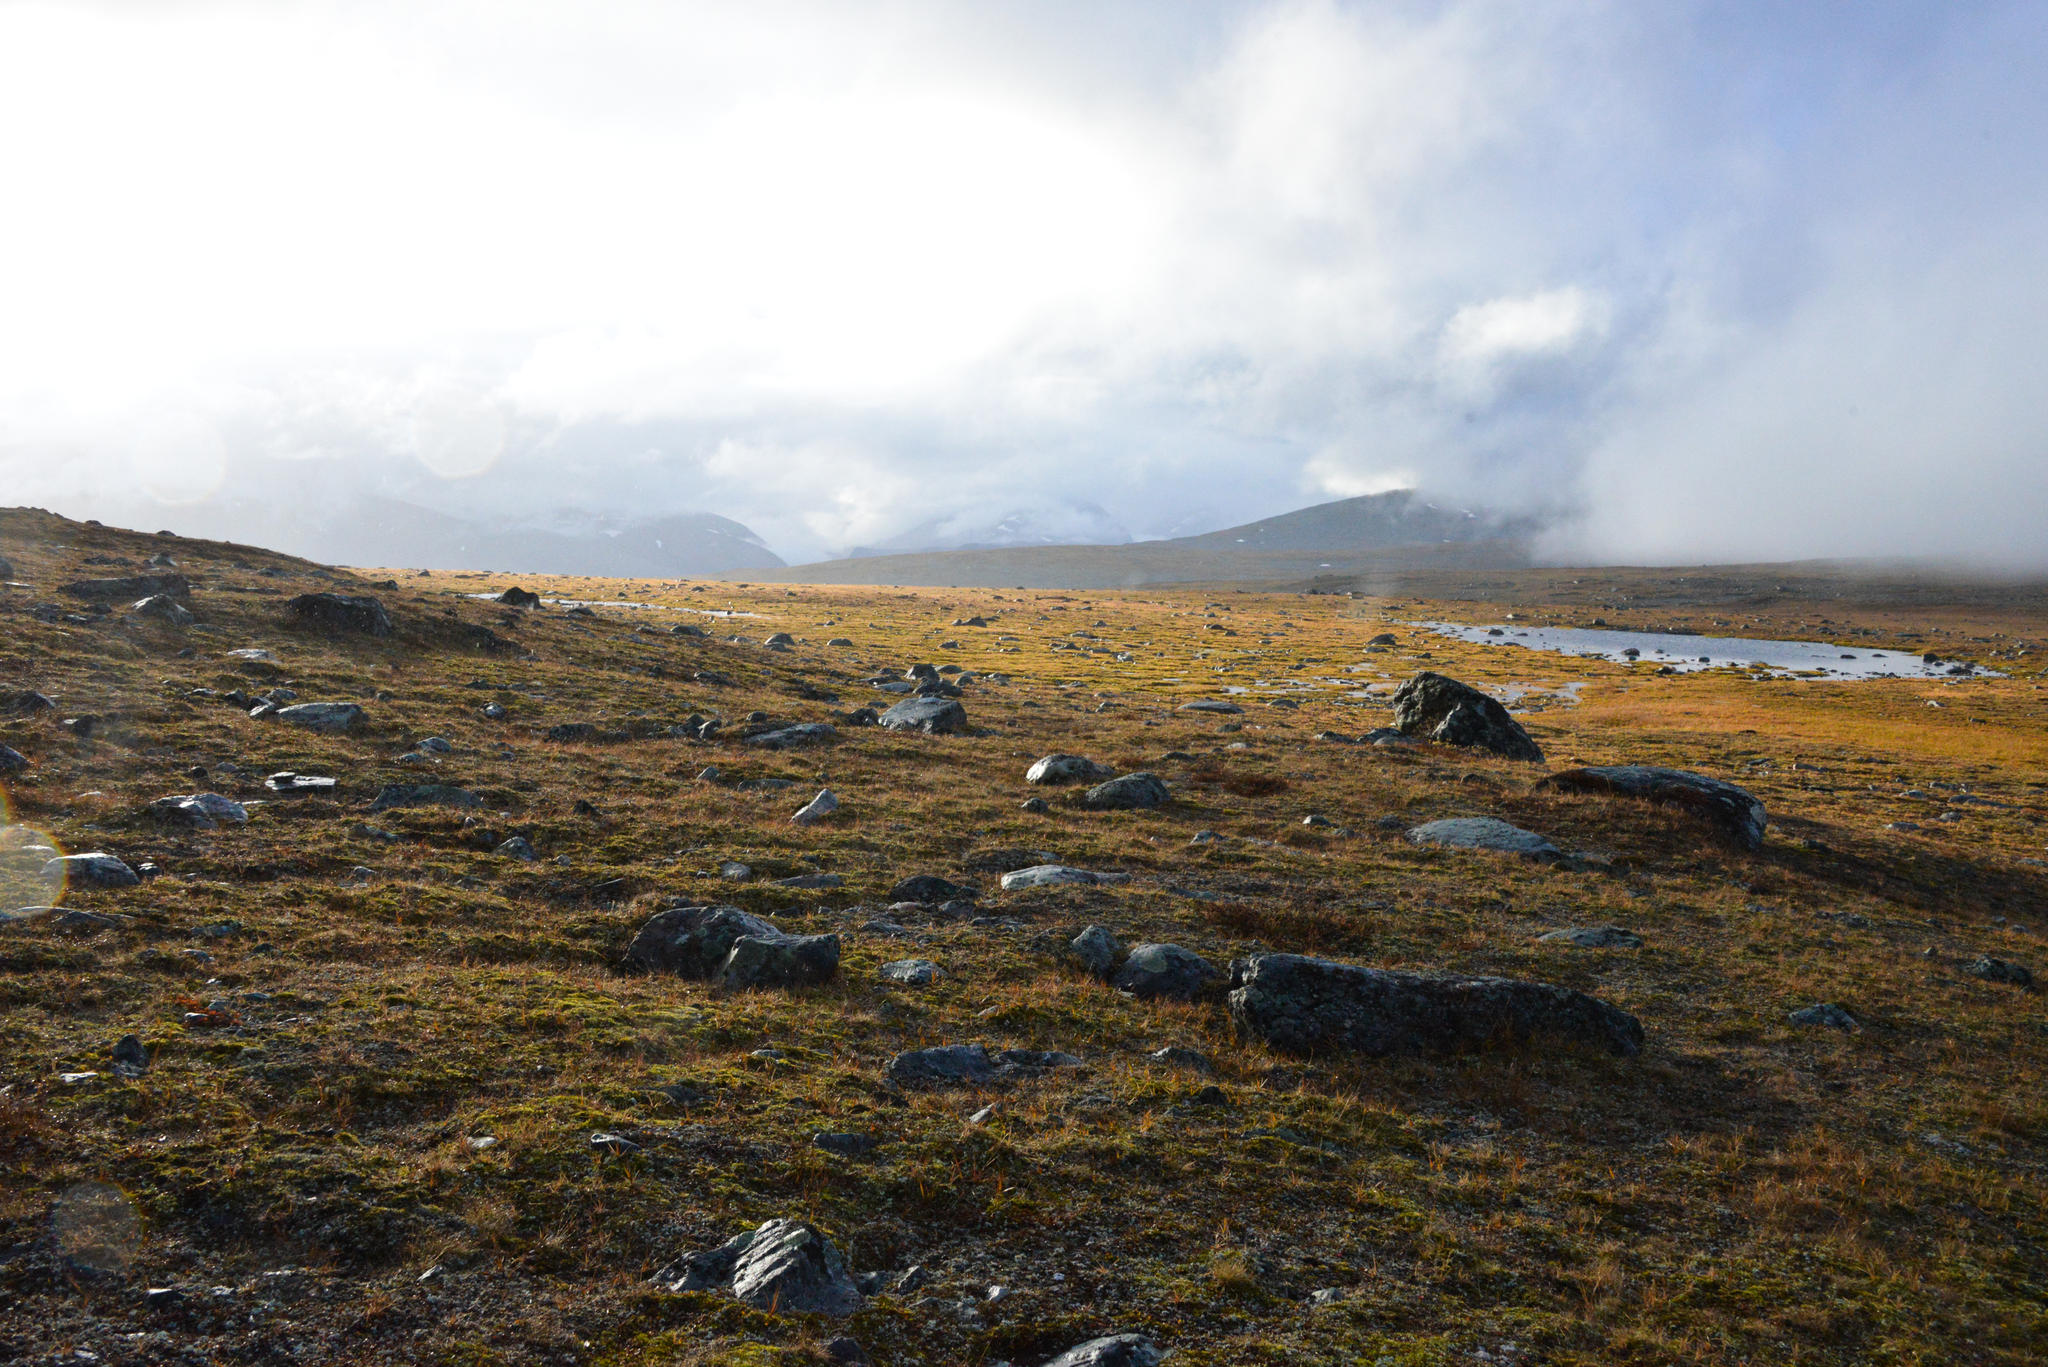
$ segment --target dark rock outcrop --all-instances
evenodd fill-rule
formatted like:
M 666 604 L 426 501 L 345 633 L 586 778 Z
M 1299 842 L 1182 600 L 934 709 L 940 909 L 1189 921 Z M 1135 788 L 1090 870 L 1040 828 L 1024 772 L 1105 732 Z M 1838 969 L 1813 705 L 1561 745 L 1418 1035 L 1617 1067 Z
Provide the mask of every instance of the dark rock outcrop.
M 657 1272 L 652 1280 L 666 1292 L 723 1291 L 755 1307 L 785 1314 L 820 1314 L 840 1318 L 859 1310 L 864 1299 L 835 1245 L 814 1227 L 785 1217 L 770 1220 L 716 1248 L 690 1254 Z
M 893 730 L 911 730 L 930 735 L 958 734 L 967 730 L 968 720 L 963 706 L 956 700 L 940 697 L 916 697 L 894 704 L 877 718 L 878 726 Z
M 300 624 L 335 633 L 365 634 L 376 637 L 389 636 L 392 630 L 392 623 L 381 602 L 373 597 L 318 592 L 299 595 L 286 604 L 287 613 Z
M 939 904 L 961 898 L 974 898 L 979 896 L 979 889 L 971 885 L 963 885 L 935 875 L 923 874 L 904 878 L 890 890 L 889 899 L 892 903 L 911 902 L 929 904 Z
M 1292 954 L 1265 954 L 1234 962 L 1226 1001 L 1236 1030 L 1284 1052 L 1302 1054 L 1341 1050 L 1376 1056 L 1467 1051 L 1550 1043 L 1589 1047 L 1628 1057 L 1639 1053 L 1644 1035 L 1638 1019 L 1594 997 L 1552 985 L 1497 978 L 1438 977 L 1396 972 Z
M 665 908 L 644 922 L 629 946 L 624 961 L 632 967 L 718 982 L 737 990 L 813 985 L 827 981 L 837 972 L 841 943 L 836 935 L 792 936 L 760 917 L 731 906 L 686 906 Z
M 1768 818 L 1762 802 L 1737 785 L 1688 771 L 1653 766 L 1623 765 L 1576 768 L 1549 775 L 1537 785 L 1538 789 L 1617 794 L 1680 807 L 1711 824 L 1744 849 L 1760 850 Z
M 130 602 L 159 595 L 182 601 L 189 597 L 191 589 L 189 581 L 181 574 L 154 574 L 77 581 L 61 586 L 60 593 L 86 602 L 105 603 Z
M 520 608 L 537 608 L 541 606 L 541 597 L 536 593 L 517 586 L 506 588 L 495 600 L 500 604 Z
M 1209 983 L 1222 977 L 1221 973 L 1206 959 L 1180 946 L 1172 944 L 1149 943 L 1139 945 L 1131 951 L 1112 981 L 1117 988 L 1141 999 L 1167 998 L 1172 1000 L 1191 1001 L 1199 997 Z
M 1427 670 L 1404 682 L 1393 696 L 1396 727 L 1407 736 L 1439 743 L 1486 750 L 1506 758 L 1539 763 L 1544 759 L 1543 751 L 1497 700 L 1459 681 Z

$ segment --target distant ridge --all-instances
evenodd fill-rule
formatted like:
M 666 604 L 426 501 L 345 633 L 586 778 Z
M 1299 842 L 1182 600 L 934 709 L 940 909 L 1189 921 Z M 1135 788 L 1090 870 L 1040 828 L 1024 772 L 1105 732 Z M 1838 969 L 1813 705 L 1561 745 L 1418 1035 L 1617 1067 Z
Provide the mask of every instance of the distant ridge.
M 1165 583 L 1264 582 L 1386 570 L 1513 568 L 1528 564 L 1528 539 L 1541 527 L 1538 521 L 1442 505 L 1410 489 L 1320 504 L 1214 532 L 1157 541 L 1112 545 L 1042 545 L 872 556 L 818 562 L 757 574 L 764 581 L 863 584 L 1056 588 L 1106 588 Z

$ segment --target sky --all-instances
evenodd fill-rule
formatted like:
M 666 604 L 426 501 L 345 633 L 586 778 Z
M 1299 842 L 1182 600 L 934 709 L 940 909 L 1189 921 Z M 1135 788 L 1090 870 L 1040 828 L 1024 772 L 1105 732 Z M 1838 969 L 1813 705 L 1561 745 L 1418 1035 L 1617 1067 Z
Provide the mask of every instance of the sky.
M 152 499 L 174 510 L 228 494 L 320 508 L 366 492 L 501 521 L 700 510 L 739 519 L 793 562 L 884 540 L 935 519 L 965 526 L 1021 510 L 1049 530 L 1118 524 L 1136 537 L 1206 530 L 1333 498 L 1411 485 L 1468 505 L 1551 512 L 1553 558 L 1645 562 L 1905 555 L 2048 568 L 2048 4 L 1636 0 L 914 3 L 171 0 L 0 0 L 0 499 L 86 516 Z

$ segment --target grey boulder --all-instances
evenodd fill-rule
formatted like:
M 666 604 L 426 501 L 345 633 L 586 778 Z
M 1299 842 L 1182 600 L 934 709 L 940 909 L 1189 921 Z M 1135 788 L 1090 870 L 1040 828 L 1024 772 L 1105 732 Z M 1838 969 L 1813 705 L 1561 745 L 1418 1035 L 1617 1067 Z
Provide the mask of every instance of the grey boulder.
M 1118 967 L 1124 955 L 1124 947 L 1113 933 L 1101 925 L 1091 925 L 1085 928 L 1070 941 L 1070 948 L 1086 972 L 1095 977 L 1108 980 Z
M 1836 1003 L 1822 1002 L 1790 1012 L 1788 1018 L 1791 1023 L 1803 1026 L 1818 1026 L 1847 1031 L 1860 1029 L 1858 1022 Z
M 1546 838 L 1497 818 L 1480 817 L 1476 818 L 1450 818 L 1427 823 L 1407 832 L 1409 840 L 1420 845 L 1508 854 L 1539 860 L 1554 860 L 1562 857 L 1560 851 Z
M 1439 977 L 1389 971 L 1294 954 L 1263 954 L 1233 963 L 1226 1003 L 1237 1031 L 1285 1053 L 1303 1054 L 1342 1050 L 1374 1056 L 1472 1051 L 1550 1042 L 1591 1048 L 1633 1057 L 1642 1047 L 1643 1029 L 1637 1018 L 1587 994 L 1547 984 L 1495 978 Z
M 1084 783 L 1098 783 L 1115 777 L 1116 770 L 1083 756 L 1068 754 L 1054 754 L 1045 756 L 1034 762 L 1026 772 L 1025 782 L 1037 785 L 1060 785 Z
M 193 830 L 208 830 L 216 828 L 220 823 L 243 824 L 248 820 L 247 810 L 242 805 L 214 792 L 186 796 L 178 795 L 156 799 L 148 808 L 149 815 L 161 824 Z
M 1170 799 L 1170 793 L 1164 781 L 1151 772 L 1135 772 L 1100 784 L 1090 789 L 1082 798 L 1082 806 L 1091 810 L 1138 810 L 1158 807 Z
M 1692 772 L 1654 766 L 1622 765 L 1576 768 L 1549 775 L 1536 786 L 1540 790 L 1617 794 L 1681 808 L 1723 832 L 1740 847 L 1753 851 L 1761 848 L 1768 817 L 1762 802 L 1737 785 Z
M 743 990 L 813 986 L 829 981 L 837 972 L 840 955 L 840 940 L 836 934 L 793 935 L 774 929 L 770 935 L 747 935 L 736 939 L 719 975 L 726 989 Z
M 941 970 L 931 960 L 912 958 L 885 963 L 878 972 L 885 981 L 908 986 L 929 986 L 941 976 Z
M 1112 981 L 1114 986 L 1141 999 L 1163 998 L 1191 1002 L 1200 996 L 1208 984 L 1224 976 L 1210 963 L 1193 952 L 1174 944 L 1151 943 L 1140 945 L 1133 949 Z
M 732 906 L 689 906 L 664 909 L 643 923 L 624 956 L 628 966 L 700 979 L 714 979 L 735 990 L 813 985 L 829 980 L 837 971 L 841 943 L 836 935 L 790 935 L 762 918 Z
M 102 852 L 88 852 L 52 858 L 46 862 L 41 872 L 44 883 L 62 883 L 72 888 L 93 889 L 122 889 L 137 886 L 141 880 L 138 874 L 123 861 L 113 855 Z
M 1005 892 L 1043 886 L 1066 885 L 1112 885 L 1128 882 L 1129 874 L 1102 873 L 1056 864 L 1043 864 L 1006 873 L 1001 876 L 1000 885 Z
M 915 731 L 930 735 L 958 734 L 967 730 L 967 713 L 957 700 L 939 697 L 914 697 L 895 704 L 881 714 L 876 723 L 886 729 Z
M 346 732 L 362 721 L 366 715 L 363 708 L 353 703 L 323 702 L 309 702 L 280 708 L 271 713 L 277 720 L 325 733 L 336 734 Z
M 799 1221 L 778 1217 L 715 1248 L 690 1255 L 654 1274 L 657 1286 L 672 1293 L 721 1290 L 757 1308 L 788 1314 L 819 1314 L 842 1318 L 860 1309 L 863 1298 L 837 1249 L 820 1231 Z
M 1438 743 L 1486 750 L 1510 759 L 1539 763 L 1545 758 L 1539 746 L 1497 700 L 1461 682 L 1427 670 L 1402 684 L 1393 695 L 1395 725 L 1405 735 Z
M 159 621 L 169 626 L 179 628 L 191 626 L 196 620 L 193 614 L 174 598 L 166 594 L 157 594 L 139 600 L 132 604 L 129 610 L 136 617 Z

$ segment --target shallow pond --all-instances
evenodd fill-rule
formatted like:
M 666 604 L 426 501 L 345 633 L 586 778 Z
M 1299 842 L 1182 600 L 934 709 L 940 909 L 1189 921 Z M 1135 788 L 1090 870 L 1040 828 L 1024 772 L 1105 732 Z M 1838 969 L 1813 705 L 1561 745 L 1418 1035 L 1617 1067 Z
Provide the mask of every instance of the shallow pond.
M 1851 647 L 1821 642 L 1719 637 L 1584 628 L 1522 627 L 1511 624 L 1475 626 L 1426 620 L 1408 623 L 1455 639 L 1488 646 L 1511 646 L 1689 672 L 1719 668 L 1759 671 L 1775 676 L 1814 675 L 1835 678 L 1907 678 L 1994 677 L 1996 673 L 1950 662 L 1927 663 L 1919 653 Z

